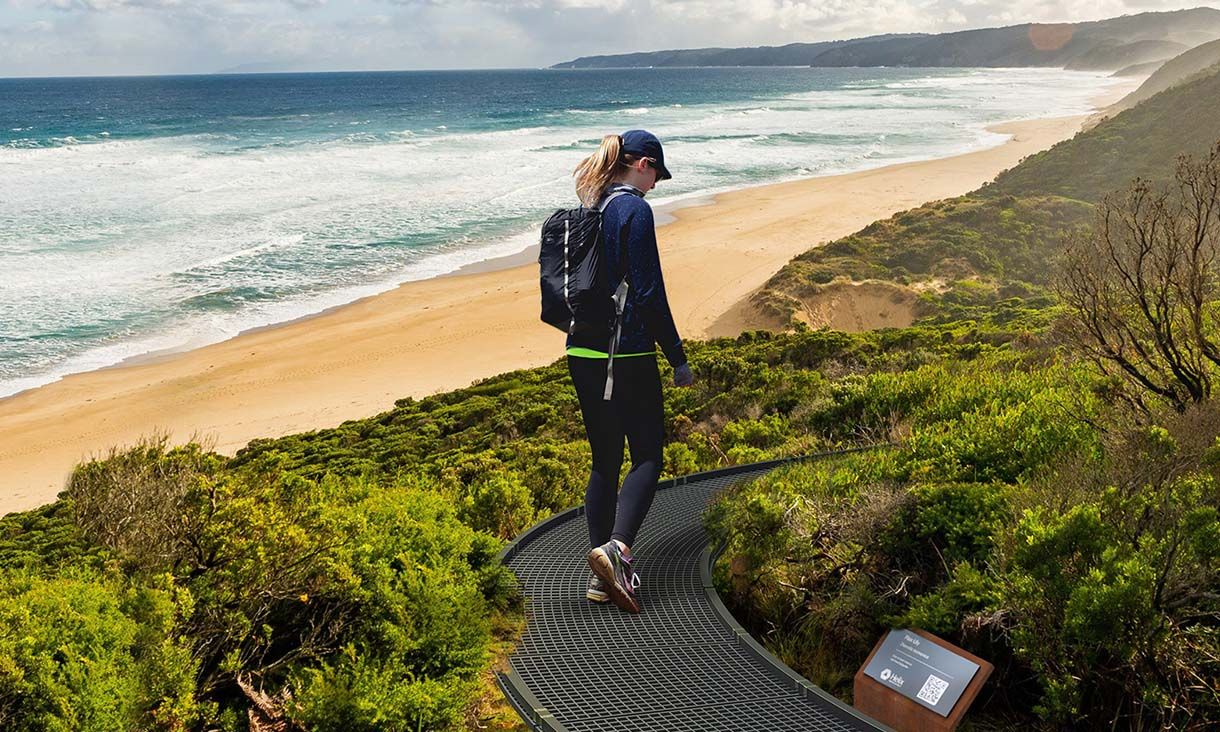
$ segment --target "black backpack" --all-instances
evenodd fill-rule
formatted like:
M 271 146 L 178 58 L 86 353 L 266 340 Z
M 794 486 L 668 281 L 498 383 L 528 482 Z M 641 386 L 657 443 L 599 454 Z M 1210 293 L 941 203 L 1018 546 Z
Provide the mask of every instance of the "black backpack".
M 609 356 L 607 386 L 604 397 L 609 400 L 612 390 L 612 364 L 621 331 L 621 317 L 629 286 L 626 275 L 616 288 L 612 287 L 602 262 L 604 238 L 602 227 L 602 213 L 611 200 L 621 195 L 629 195 L 629 190 L 615 190 L 606 195 L 596 208 L 584 207 L 558 210 L 547 219 L 542 228 L 539 256 L 541 296 L 541 319 L 568 334 L 610 332 L 611 336 L 608 349 Z

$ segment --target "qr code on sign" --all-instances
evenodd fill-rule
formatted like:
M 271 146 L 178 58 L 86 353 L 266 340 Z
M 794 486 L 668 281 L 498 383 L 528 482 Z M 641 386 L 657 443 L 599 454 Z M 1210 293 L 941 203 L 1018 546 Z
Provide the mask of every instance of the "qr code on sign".
M 932 705 L 937 704 L 944 692 L 948 687 L 948 683 L 934 675 L 930 675 L 918 694 L 918 698 Z

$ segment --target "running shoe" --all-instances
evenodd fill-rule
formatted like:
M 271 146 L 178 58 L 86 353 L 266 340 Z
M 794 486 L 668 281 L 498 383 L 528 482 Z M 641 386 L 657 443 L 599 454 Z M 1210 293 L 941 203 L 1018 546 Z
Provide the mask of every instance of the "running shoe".
M 595 575 L 591 575 L 589 579 L 586 595 L 587 599 L 594 602 L 603 603 L 609 601 L 609 596 L 606 590 L 605 584 L 601 578 Z
M 641 582 L 632 568 L 632 557 L 624 553 L 617 543 L 612 540 L 602 545 L 594 548 L 586 555 L 592 571 L 605 583 L 605 588 L 612 602 L 621 609 L 633 613 L 640 613 L 640 608 L 634 592 Z

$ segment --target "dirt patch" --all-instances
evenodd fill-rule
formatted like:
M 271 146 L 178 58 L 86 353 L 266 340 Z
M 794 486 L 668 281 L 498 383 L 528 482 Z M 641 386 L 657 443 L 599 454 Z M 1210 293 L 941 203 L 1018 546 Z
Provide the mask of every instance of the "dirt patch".
M 932 292 L 936 294 L 943 294 L 950 290 L 951 286 L 945 278 L 937 278 L 928 279 L 910 283 L 907 288 L 918 293 L 928 292 Z
M 763 330 L 777 332 L 786 330 L 787 323 L 775 316 L 764 313 L 753 301 L 757 291 L 739 300 L 707 327 L 699 337 L 706 338 L 728 337 L 735 338 L 746 331 Z
M 823 327 L 850 332 L 858 332 L 890 327 L 899 328 L 908 326 L 918 317 L 919 295 L 913 289 L 892 283 L 867 281 L 859 283 L 834 282 L 825 286 L 816 294 L 802 301 L 802 308 L 795 313 L 796 318 L 815 329 Z

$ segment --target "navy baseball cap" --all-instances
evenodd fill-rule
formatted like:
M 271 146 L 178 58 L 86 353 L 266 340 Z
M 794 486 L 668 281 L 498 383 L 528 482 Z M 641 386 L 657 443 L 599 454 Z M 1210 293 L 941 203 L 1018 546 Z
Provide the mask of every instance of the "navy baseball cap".
M 653 158 L 658 175 L 656 180 L 665 180 L 673 177 L 664 164 L 663 151 L 660 141 L 656 136 L 646 130 L 628 130 L 620 135 L 622 142 L 622 152 L 643 157 Z

